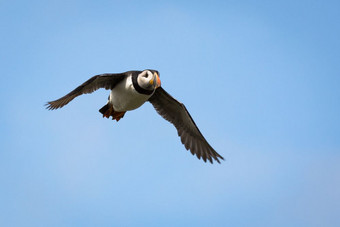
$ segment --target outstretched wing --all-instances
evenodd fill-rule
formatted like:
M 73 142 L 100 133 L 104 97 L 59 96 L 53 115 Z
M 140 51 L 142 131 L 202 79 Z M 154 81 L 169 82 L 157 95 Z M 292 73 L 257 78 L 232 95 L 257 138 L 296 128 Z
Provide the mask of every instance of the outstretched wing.
M 173 124 L 176 128 L 180 137 L 182 142 L 187 150 L 190 150 L 193 155 L 195 154 L 200 160 L 201 156 L 206 163 L 207 158 L 213 164 L 213 159 L 220 163 L 220 159 L 225 159 L 215 151 L 208 143 L 203 136 L 190 115 L 186 108 L 183 104 L 179 102 L 166 92 L 163 88 L 159 87 L 149 99 L 149 100 L 159 114 L 165 119 Z
M 100 88 L 111 89 L 112 89 L 121 81 L 127 76 L 127 73 L 114 74 L 110 74 L 109 73 L 105 74 L 102 74 L 94 76 L 66 95 L 54 101 L 47 102 L 46 106 L 47 109 L 52 110 L 60 108 L 67 104 L 79 95 L 91 93 L 95 91 Z

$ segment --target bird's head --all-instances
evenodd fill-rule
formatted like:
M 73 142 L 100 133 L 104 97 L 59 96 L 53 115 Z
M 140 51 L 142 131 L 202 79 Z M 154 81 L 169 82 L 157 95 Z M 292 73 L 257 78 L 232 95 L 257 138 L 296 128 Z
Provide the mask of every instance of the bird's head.
M 142 88 L 148 90 L 154 90 L 162 85 L 160 80 L 158 71 L 147 69 L 149 70 L 145 70 L 140 73 L 137 78 L 138 85 Z

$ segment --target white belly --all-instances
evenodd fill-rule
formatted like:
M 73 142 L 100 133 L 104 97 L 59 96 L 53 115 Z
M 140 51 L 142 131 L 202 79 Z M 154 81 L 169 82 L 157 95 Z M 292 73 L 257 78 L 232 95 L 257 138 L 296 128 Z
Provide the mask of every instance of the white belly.
M 121 82 L 111 91 L 109 101 L 113 106 L 114 110 L 119 112 L 123 112 L 136 109 L 142 105 L 148 100 L 151 95 L 146 95 L 138 93 L 134 88 L 132 82 L 131 77 L 128 77 Z

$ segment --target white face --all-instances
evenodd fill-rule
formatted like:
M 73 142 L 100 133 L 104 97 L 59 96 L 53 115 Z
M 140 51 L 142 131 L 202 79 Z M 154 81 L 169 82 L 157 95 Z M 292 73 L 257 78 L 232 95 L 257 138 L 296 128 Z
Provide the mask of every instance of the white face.
M 155 83 L 151 82 L 152 81 L 153 81 L 155 76 L 154 76 L 152 72 L 148 70 L 146 70 L 144 71 L 138 75 L 137 81 L 139 86 L 147 90 L 153 90 L 155 87 Z
M 151 80 L 153 76 L 152 72 L 151 72 L 147 70 L 142 72 L 143 77 Z

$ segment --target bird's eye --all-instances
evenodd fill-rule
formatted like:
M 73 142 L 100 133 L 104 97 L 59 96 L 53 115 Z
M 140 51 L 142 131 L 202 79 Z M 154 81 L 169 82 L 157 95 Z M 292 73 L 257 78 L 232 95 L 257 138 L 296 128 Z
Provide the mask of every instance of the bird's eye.
M 146 72 L 144 75 L 145 78 L 148 78 L 149 76 L 149 72 Z

